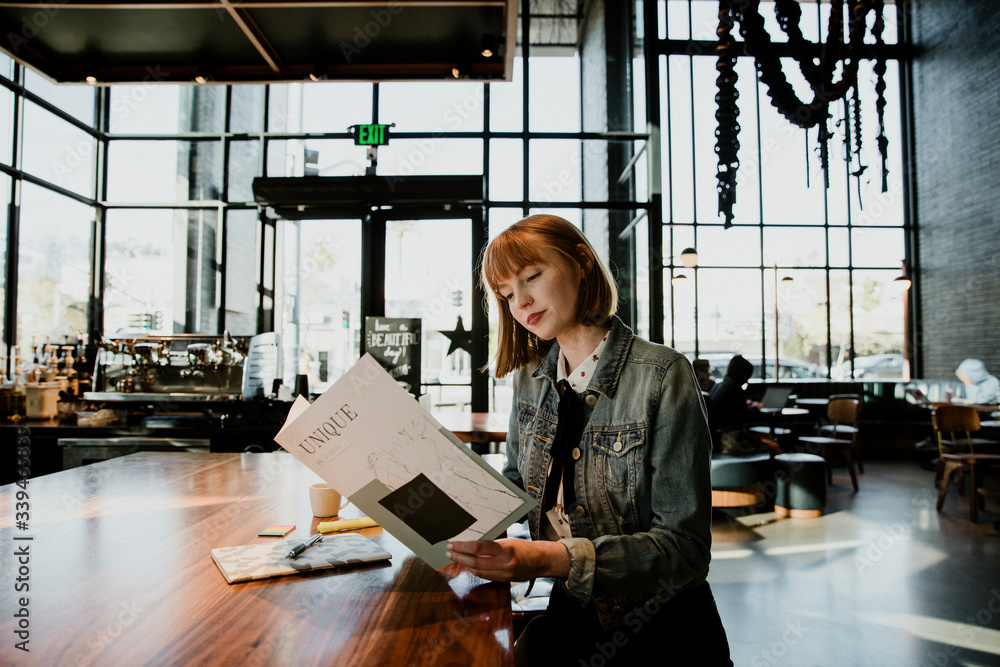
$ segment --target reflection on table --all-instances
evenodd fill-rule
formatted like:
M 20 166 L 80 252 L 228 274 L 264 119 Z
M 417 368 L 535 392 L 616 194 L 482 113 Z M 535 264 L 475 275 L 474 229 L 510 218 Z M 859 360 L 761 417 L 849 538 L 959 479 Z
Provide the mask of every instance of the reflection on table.
M 775 408 L 762 407 L 758 409 L 760 414 L 773 420 L 779 417 L 792 417 L 808 415 L 810 411 L 804 408 L 793 407 Z
M 793 407 L 775 408 L 761 407 L 759 410 L 760 414 L 768 419 L 768 429 L 770 437 L 774 440 L 791 434 L 791 429 L 777 427 L 778 419 L 808 415 L 810 411 L 804 408 Z
M 257 533 L 271 524 L 298 524 L 288 539 L 305 538 L 316 531 L 319 520 L 311 516 L 307 488 L 319 478 L 289 454 L 213 454 L 143 452 L 29 480 L 30 517 L 24 530 L 15 525 L 15 486 L 7 485 L 0 495 L 0 536 L 7 547 L 2 570 L 14 573 L 10 554 L 15 544 L 29 549 L 30 590 L 25 593 L 30 614 L 30 653 L 23 655 L 13 647 L 17 622 L 9 607 L 0 627 L 6 639 L 0 648 L 0 664 L 12 664 L 30 657 L 31 664 L 157 664 L 378 665 L 511 664 L 512 626 L 509 586 L 481 581 L 454 565 L 436 572 L 380 527 L 359 530 L 392 554 L 390 563 L 336 569 L 228 585 L 209 554 L 212 548 L 258 543 Z M 340 513 L 344 519 L 361 515 L 351 505 Z
M 950 402 L 933 402 L 926 404 L 932 407 L 936 407 L 946 405 L 956 405 L 970 407 L 981 413 L 993 413 L 1000 410 L 1000 405 L 996 404 L 980 404 L 967 402 L 957 399 Z

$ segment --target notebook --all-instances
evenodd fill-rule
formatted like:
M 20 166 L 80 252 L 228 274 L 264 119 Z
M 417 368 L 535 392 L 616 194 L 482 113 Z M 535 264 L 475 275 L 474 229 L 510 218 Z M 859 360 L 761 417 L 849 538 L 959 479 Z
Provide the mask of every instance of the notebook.
M 330 568 L 388 560 L 392 555 L 371 540 L 358 534 L 324 536 L 323 541 L 309 548 L 293 561 L 284 556 L 294 546 L 300 544 L 305 540 L 299 539 L 261 542 L 253 544 L 212 549 L 210 554 L 229 584 Z
M 780 409 L 786 407 L 787 401 L 792 391 L 792 387 L 768 387 L 760 401 L 762 408 Z

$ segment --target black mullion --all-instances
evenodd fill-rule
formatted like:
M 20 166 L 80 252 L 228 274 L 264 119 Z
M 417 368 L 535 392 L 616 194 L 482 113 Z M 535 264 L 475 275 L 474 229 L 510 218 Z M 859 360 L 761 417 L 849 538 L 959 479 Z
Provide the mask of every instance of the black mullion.
M 476 274 L 477 261 L 489 240 L 488 227 L 485 221 L 482 207 L 476 207 L 469 212 L 471 228 L 471 287 L 470 296 L 472 300 L 471 345 L 471 412 L 487 412 L 489 408 L 489 374 L 478 370 L 488 365 L 489 349 L 489 332 L 488 315 L 485 306 L 485 293 Z
M 645 2 L 643 6 L 646 100 L 647 125 L 653 129 L 649 138 L 650 145 L 647 150 L 650 168 L 648 168 L 649 178 L 650 206 L 647 217 L 648 241 L 647 249 L 649 273 L 649 326 L 650 338 L 653 342 L 664 343 L 663 272 L 662 250 L 663 236 L 662 154 L 660 138 L 661 117 L 659 77 L 660 67 L 659 40 L 657 30 L 657 3 Z M 659 176 L 659 182 L 654 182 L 654 176 Z
M 219 280 L 219 295 L 217 311 L 217 334 L 222 335 L 226 329 L 225 315 L 226 311 L 226 301 L 228 254 L 228 210 L 227 206 L 229 199 L 229 164 L 231 152 L 230 121 L 232 105 L 232 88 L 228 84 L 225 90 L 223 134 L 220 138 L 222 145 L 222 161 L 221 202 L 218 208 L 218 218 L 217 223 L 220 236 L 217 253 Z
M 527 216 L 530 209 L 529 201 L 530 183 L 530 161 L 529 124 L 530 120 L 529 107 L 530 57 L 530 11 L 522 11 L 521 15 L 522 35 L 522 128 L 521 132 L 522 144 L 522 215 Z
M 5 275 L 4 324 L 3 336 L 9 364 L 13 362 L 10 358 L 12 349 L 17 344 L 17 305 L 20 215 L 20 198 L 21 180 L 13 176 L 10 183 L 7 226 Z M 23 97 L 15 93 L 12 111 L 11 154 L 11 163 L 19 173 L 21 160 L 21 144 L 23 125 Z M 15 61 L 14 66 L 14 77 L 20 80 L 22 68 Z M 8 371 L 14 370 L 8 365 Z
M 92 358 L 96 357 L 96 342 L 104 333 L 104 307 L 106 256 L 107 207 L 97 202 L 107 200 L 108 166 L 108 140 L 107 135 L 110 119 L 110 89 L 105 87 L 100 89 L 95 98 L 95 125 L 99 131 L 96 140 L 97 144 L 95 154 L 95 181 L 93 190 L 95 215 L 92 225 L 90 257 L 91 276 L 87 319 L 89 335 L 87 354 Z
M 761 343 L 761 375 L 763 380 L 766 376 L 767 347 L 765 304 L 766 293 L 765 278 L 767 268 L 764 264 L 764 245 L 765 221 L 764 209 L 763 164 L 761 124 L 761 98 L 760 93 L 761 83 L 757 82 L 755 86 L 755 127 L 757 138 L 758 205 L 759 221 L 758 231 L 760 248 L 761 323 L 762 338 Z M 777 380 L 779 351 L 780 343 L 776 343 L 775 370 L 775 380 Z M 778 333 L 776 329 L 775 336 L 778 342 Z M 776 301 L 775 306 L 776 312 L 778 307 Z M 775 271 L 775 278 L 777 282 L 777 276 Z
M 902 164 L 904 189 L 903 207 L 904 225 L 904 257 L 910 271 L 911 286 L 906 292 L 905 298 L 908 309 L 907 325 L 910 339 L 903 342 L 907 347 L 911 378 L 923 377 L 923 335 L 920 294 L 921 270 L 919 236 L 919 220 L 917 203 L 917 187 L 915 153 L 915 136 L 912 122 L 913 116 L 913 82 L 912 59 L 900 60 L 899 65 Z M 913 42 L 907 11 L 897 11 L 897 31 L 905 45 Z

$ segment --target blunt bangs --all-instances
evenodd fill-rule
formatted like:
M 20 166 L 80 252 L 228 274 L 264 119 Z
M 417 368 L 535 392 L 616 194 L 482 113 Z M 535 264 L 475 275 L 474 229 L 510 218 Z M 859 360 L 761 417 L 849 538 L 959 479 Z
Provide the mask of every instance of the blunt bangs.
M 517 228 L 511 228 L 504 231 L 490 243 L 485 252 L 483 262 L 482 274 L 489 288 L 495 295 L 498 291 L 498 286 L 505 280 L 515 277 L 525 266 L 542 262 L 542 258 L 537 238 L 533 238 L 530 232 Z

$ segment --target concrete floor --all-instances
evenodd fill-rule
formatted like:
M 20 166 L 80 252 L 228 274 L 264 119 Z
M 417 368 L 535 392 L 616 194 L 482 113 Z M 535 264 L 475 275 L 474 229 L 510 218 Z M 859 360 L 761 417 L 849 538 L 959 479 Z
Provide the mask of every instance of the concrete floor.
M 713 559 L 709 577 L 728 636 L 733 660 L 738 667 L 835 665 L 840 666 L 1000 666 L 1000 534 L 992 524 L 1000 518 L 1000 507 L 990 502 L 973 525 L 968 518 L 968 494 L 960 497 L 953 485 L 939 514 L 932 472 L 911 461 L 890 461 L 865 461 L 865 473 L 859 476 L 859 493 L 853 494 L 846 472 L 834 470 L 834 484 L 828 488 L 826 515 L 817 519 L 776 519 L 773 513 L 748 514 L 735 510 L 716 510 L 713 528 Z M 996 476 L 987 478 L 987 486 L 997 489 Z

